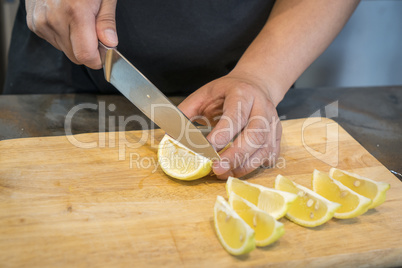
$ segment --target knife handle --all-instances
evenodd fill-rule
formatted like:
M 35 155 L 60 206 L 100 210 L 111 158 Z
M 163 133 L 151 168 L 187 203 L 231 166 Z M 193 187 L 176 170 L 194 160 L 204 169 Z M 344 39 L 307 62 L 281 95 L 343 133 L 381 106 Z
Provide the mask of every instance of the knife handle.
M 110 82 L 111 69 L 112 63 L 112 59 L 114 48 L 106 46 L 102 42 L 98 41 L 98 48 L 104 71 L 104 75 L 106 80 L 109 82 Z

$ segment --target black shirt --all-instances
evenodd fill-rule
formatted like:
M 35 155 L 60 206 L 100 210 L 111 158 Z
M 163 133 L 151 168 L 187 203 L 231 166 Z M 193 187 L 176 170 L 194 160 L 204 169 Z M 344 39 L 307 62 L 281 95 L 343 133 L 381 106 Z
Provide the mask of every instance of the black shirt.
M 155 0 L 117 0 L 116 23 L 119 40 L 118 50 L 161 90 L 168 95 L 187 95 L 209 82 L 226 74 L 234 67 L 238 60 L 265 24 L 274 1 L 260 0 L 204 0 L 200 1 L 182 0 L 159 1 Z M 8 70 L 4 90 L 4 94 L 75 93 L 117 93 L 116 89 L 105 81 L 102 70 L 92 70 L 86 67 L 73 64 L 66 56 L 29 30 L 26 23 L 25 1 L 21 0 L 14 27 L 9 56 Z

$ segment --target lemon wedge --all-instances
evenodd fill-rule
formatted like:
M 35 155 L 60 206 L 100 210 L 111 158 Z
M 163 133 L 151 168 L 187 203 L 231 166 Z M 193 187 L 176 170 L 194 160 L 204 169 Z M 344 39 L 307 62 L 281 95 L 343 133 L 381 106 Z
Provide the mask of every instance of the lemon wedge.
M 186 147 L 174 139 L 167 135 L 165 135 L 161 141 L 159 145 L 158 152 L 158 162 L 163 171 L 168 175 L 176 179 L 189 181 L 198 179 L 203 177 L 207 175 L 211 172 L 212 168 L 212 162 L 211 160 L 196 153 Z
M 219 240 L 222 245 L 230 254 L 235 255 L 240 255 L 248 253 L 253 250 L 256 246 L 254 236 L 255 238 L 255 233 L 253 229 L 233 210 L 225 199 L 221 196 L 217 196 L 214 208 L 214 226 Z
M 255 232 L 255 240 L 256 246 L 263 247 L 273 243 L 279 239 L 284 233 L 284 227 L 282 223 L 278 221 L 268 213 L 260 209 L 256 206 L 250 202 L 242 198 L 236 194 L 232 192 L 229 198 L 229 203 L 236 212 Z
M 331 201 L 341 204 L 342 205 L 335 213 L 333 217 L 343 219 L 352 218 L 361 215 L 367 211 L 372 202 L 372 200 L 359 194 L 355 192 L 338 181 L 333 179 L 325 173 L 321 172 L 315 169 L 313 173 L 312 187 L 315 192 Z
M 390 189 L 390 184 L 383 182 L 379 182 L 363 177 L 362 176 L 345 171 L 335 168 L 331 168 L 329 174 L 332 178 L 340 182 L 357 193 L 371 199 L 372 202 L 368 209 L 374 208 L 380 205 L 385 202 L 386 198 L 386 191 Z
M 303 186 L 293 182 L 287 178 L 281 175 L 277 175 L 275 182 L 275 189 L 276 189 L 296 194 L 299 196 L 295 203 L 291 206 L 286 215 L 287 218 L 295 223 L 305 227 L 315 227 L 320 225 L 326 222 L 331 219 L 334 215 L 335 211 L 340 208 L 340 204 L 330 201 L 320 195 L 309 189 Z
M 293 202 L 297 199 L 297 195 L 282 191 L 277 190 L 259 185 L 247 182 L 233 177 L 229 177 L 226 184 L 226 189 L 229 197 L 233 192 L 255 205 L 260 209 L 268 213 L 276 219 L 278 219 L 284 216 Z

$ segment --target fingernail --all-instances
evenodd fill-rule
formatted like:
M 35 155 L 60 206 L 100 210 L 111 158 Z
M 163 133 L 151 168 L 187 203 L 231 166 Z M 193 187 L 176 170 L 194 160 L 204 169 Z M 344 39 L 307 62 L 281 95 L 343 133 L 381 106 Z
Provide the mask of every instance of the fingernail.
M 230 170 L 230 166 L 229 161 L 223 160 L 222 161 L 216 162 L 213 165 L 213 171 L 216 175 L 220 175 L 225 173 L 229 171 Z
M 118 42 L 117 35 L 115 31 L 116 30 L 110 29 L 106 29 L 104 32 L 106 38 L 109 42 L 113 44 L 117 44 Z

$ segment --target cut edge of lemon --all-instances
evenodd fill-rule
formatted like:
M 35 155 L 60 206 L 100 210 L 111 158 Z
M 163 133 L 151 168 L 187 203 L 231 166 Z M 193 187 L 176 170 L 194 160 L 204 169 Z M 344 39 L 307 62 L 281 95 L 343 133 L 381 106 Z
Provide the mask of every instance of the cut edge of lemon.
M 250 202 L 255 205 L 260 209 L 266 212 L 272 216 L 276 219 L 279 219 L 286 215 L 287 211 L 297 198 L 297 195 L 284 191 L 263 186 L 258 184 L 252 183 L 233 177 L 229 177 L 226 184 L 226 190 L 229 197 L 231 193 L 233 181 L 237 181 L 254 188 L 259 190 L 259 196 L 256 202 L 253 202 L 243 195 L 236 193 L 236 194 Z M 282 205 L 279 205 L 280 209 L 273 211 L 271 203 L 268 197 L 270 196 L 274 198 L 273 195 L 281 196 L 282 200 Z
M 340 203 L 342 207 L 347 205 L 346 203 L 342 202 L 342 198 L 346 197 L 348 195 L 352 195 L 358 198 L 359 201 L 357 206 L 351 211 L 345 212 L 334 212 L 334 218 L 344 219 L 353 218 L 361 215 L 368 211 L 369 206 L 371 205 L 372 201 L 371 199 L 357 193 L 344 185 L 340 182 L 334 179 L 326 173 L 319 171 L 315 169 L 313 173 L 312 183 L 312 187 L 315 192 L 327 199 L 333 202 Z M 331 199 L 323 193 L 318 191 L 319 188 L 318 183 L 334 183 L 339 189 L 340 195 L 338 200 Z M 324 178 L 321 177 L 324 176 Z
M 212 161 L 209 159 L 191 150 L 185 146 L 169 136 L 170 135 L 165 134 L 165 135 L 159 144 L 158 149 L 157 158 L 158 156 L 158 162 L 162 170 L 168 175 L 174 178 L 181 180 L 189 181 L 198 179 L 206 176 L 211 173 L 212 169 Z M 175 172 L 175 169 L 171 168 L 172 162 L 172 157 L 165 153 L 169 151 L 166 147 L 167 142 L 172 142 L 176 146 L 188 152 L 189 156 L 194 158 L 194 163 L 199 163 L 196 168 L 187 172 Z M 185 163 L 183 166 L 188 169 L 190 163 L 187 163 L 187 167 L 185 167 Z M 178 165 L 178 163 L 173 163 L 173 165 Z M 184 158 L 179 160 L 184 161 Z
M 229 197 L 229 204 L 237 213 L 255 232 L 255 240 L 256 246 L 260 247 L 264 247 L 269 245 L 277 241 L 283 235 L 285 231 L 283 223 L 279 222 L 272 216 L 266 212 L 260 209 L 256 206 L 250 202 L 236 194 L 232 192 Z M 236 200 L 240 202 L 246 206 L 246 208 L 236 209 L 235 204 Z M 263 232 L 267 232 L 267 228 L 270 228 L 268 236 L 267 236 L 262 239 L 257 239 Z M 262 223 L 266 228 L 263 230 L 260 227 Z M 245 216 L 251 216 L 251 218 L 246 219 Z M 241 216 L 244 215 L 244 217 Z
M 229 204 L 223 197 L 218 195 L 215 203 L 214 210 L 214 223 L 215 231 L 217 235 L 218 239 L 223 247 L 226 251 L 233 255 L 241 255 L 246 254 L 252 251 L 256 247 L 255 240 L 255 231 L 233 210 Z M 235 248 L 233 246 L 229 245 L 229 241 L 225 241 L 228 239 L 234 239 L 238 238 L 242 246 Z M 226 232 L 226 235 L 222 234 L 222 232 Z M 242 229 L 239 232 L 240 227 Z M 221 212 L 224 214 L 219 214 Z
M 292 208 L 298 204 L 296 203 L 301 203 L 301 205 L 307 207 L 305 208 L 311 207 L 315 207 L 314 204 L 318 200 L 325 204 L 327 209 L 323 217 L 316 220 L 304 220 L 292 215 L 290 209 L 287 213 L 285 217 L 295 223 L 305 227 L 315 227 L 323 224 L 330 220 L 334 216 L 335 212 L 341 205 L 338 203 L 333 202 L 323 197 L 312 190 L 308 188 L 296 183 L 289 179 L 281 175 L 278 175 L 275 180 L 275 187 L 277 190 L 280 186 L 282 179 L 286 183 L 291 183 L 298 191 L 299 198 L 297 202 L 292 205 Z M 307 194 L 310 197 L 306 202 L 304 198 Z M 312 200 L 313 204 L 307 204 Z
M 340 182 L 334 175 L 336 171 L 340 172 L 356 179 L 358 179 L 352 184 L 358 188 L 357 184 L 361 185 L 361 181 L 364 181 L 375 184 L 377 188 L 377 193 L 374 198 L 371 198 L 372 202 L 368 209 L 371 209 L 376 207 L 380 205 L 385 202 L 386 198 L 386 193 L 390 188 L 390 184 L 385 182 L 381 182 L 370 179 L 366 177 L 361 176 L 357 174 L 342 170 L 335 168 L 331 168 L 329 172 L 330 177 L 337 181 L 338 181 L 343 184 L 341 180 Z M 368 198 L 370 198 L 370 197 L 363 194 L 363 193 L 359 192 L 357 188 L 348 187 L 350 188 L 354 191 Z

